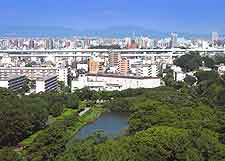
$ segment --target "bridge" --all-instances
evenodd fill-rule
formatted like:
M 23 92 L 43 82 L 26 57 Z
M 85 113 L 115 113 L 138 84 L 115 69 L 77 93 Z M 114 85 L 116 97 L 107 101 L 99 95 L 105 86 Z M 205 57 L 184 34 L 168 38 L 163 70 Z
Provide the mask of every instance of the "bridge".
M 184 49 L 174 48 L 172 49 L 50 49 L 44 50 L 46 49 L 30 50 L 14 49 L 0 50 L 0 57 L 1 57 L 7 54 L 10 57 L 46 57 L 50 56 L 57 57 L 89 57 L 95 54 L 101 54 L 104 56 L 108 56 L 110 52 L 111 53 L 120 53 L 121 55 L 122 56 L 127 57 L 138 56 L 136 57 L 155 56 L 179 56 L 192 52 L 200 52 L 209 54 L 214 53 L 221 53 L 225 54 L 225 48 L 219 49 L 216 48 L 204 49 L 199 48 L 195 49 Z

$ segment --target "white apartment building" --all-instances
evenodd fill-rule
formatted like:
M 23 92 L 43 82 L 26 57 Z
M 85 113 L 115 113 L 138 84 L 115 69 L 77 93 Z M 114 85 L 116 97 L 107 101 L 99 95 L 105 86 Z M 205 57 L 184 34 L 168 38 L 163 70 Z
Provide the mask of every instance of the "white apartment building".
M 182 71 L 181 67 L 176 66 L 172 66 L 171 68 L 173 71 L 173 76 L 175 81 L 180 82 L 184 81 L 184 80 L 186 76 L 186 74 Z
M 156 77 L 149 77 L 129 76 L 125 76 L 110 74 L 100 74 L 96 75 L 92 74 L 88 74 L 88 76 L 82 75 L 77 79 L 72 81 L 71 90 L 73 91 L 77 89 L 82 89 L 80 88 L 88 87 L 93 90 L 101 90 L 112 91 L 117 90 L 119 91 L 131 88 L 133 89 L 140 88 L 155 88 L 160 86 L 160 78 Z
M 87 73 L 88 71 L 88 64 L 77 64 L 77 70 L 81 70 L 82 69 L 86 71 Z
M 53 75 L 51 76 L 41 77 L 36 80 L 36 93 L 45 92 L 47 92 L 56 91 L 58 88 L 57 75 Z
M 68 68 L 58 68 L 56 73 L 58 77 L 58 79 L 57 77 L 58 81 L 64 82 L 65 86 L 68 86 L 68 77 L 69 73 Z
M 62 81 L 65 82 L 66 87 L 68 84 L 68 68 L 64 68 L 48 67 L 0 67 L 0 75 L 24 75 L 28 78 L 32 80 L 36 80 L 36 78 L 38 78 L 42 76 L 44 77 L 50 75 L 57 75 L 58 77 L 58 81 Z
M 143 65 L 138 65 L 136 69 L 136 74 L 137 76 L 148 77 L 157 77 L 159 73 L 159 69 L 157 65 L 154 64 L 150 65 L 147 64 Z
M 225 65 L 224 64 L 220 64 L 218 67 L 218 72 L 220 75 L 224 75 L 225 71 Z
M 9 89 L 13 91 L 18 91 L 18 90 L 23 88 L 23 87 L 26 83 L 26 77 L 23 75 L 1 75 L 0 78 L 0 87 Z

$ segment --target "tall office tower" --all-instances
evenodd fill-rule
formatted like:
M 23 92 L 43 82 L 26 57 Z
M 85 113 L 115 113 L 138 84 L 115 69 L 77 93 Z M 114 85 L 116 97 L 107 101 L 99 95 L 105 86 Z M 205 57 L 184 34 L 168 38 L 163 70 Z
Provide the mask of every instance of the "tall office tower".
M 34 49 L 34 40 L 29 40 L 29 49 Z
M 72 45 L 71 44 L 70 41 L 66 41 L 65 43 L 65 47 L 68 48 Z
M 24 41 L 25 40 L 21 39 L 20 38 L 18 46 L 22 48 L 24 45 Z
M 48 49 L 49 45 L 48 47 L 48 40 L 46 38 L 44 41 L 44 48 L 47 49 Z
M 129 44 L 128 45 L 129 50 L 130 49 L 134 49 L 138 47 L 138 45 L 134 39 L 130 41 L 132 42 Z
M 212 42 L 217 42 L 219 40 L 219 36 L 218 32 L 212 32 Z
M 47 39 L 45 40 L 44 41 L 44 48 L 47 49 L 53 49 L 54 48 L 53 44 L 53 40 L 51 39 Z
M 14 45 L 15 47 L 19 47 L 19 43 L 18 39 L 15 39 L 14 41 Z
M 118 67 L 118 71 L 120 74 L 125 75 L 129 73 L 129 60 L 125 58 L 124 58 L 120 60 L 119 63 Z
M 88 72 L 93 74 L 97 74 L 99 70 L 99 65 L 97 61 L 93 58 L 90 58 L 88 61 Z
M 49 42 L 49 49 L 53 49 L 54 47 L 54 43 L 52 39 L 49 39 L 48 44 Z
M 177 47 L 177 39 L 178 35 L 175 33 L 171 33 L 170 47 L 173 48 Z
M 120 62 L 121 57 L 119 53 L 110 53 L 109 56 L 109 65 L 112 67 L 117 67 L 119 64 L 119 60 Z

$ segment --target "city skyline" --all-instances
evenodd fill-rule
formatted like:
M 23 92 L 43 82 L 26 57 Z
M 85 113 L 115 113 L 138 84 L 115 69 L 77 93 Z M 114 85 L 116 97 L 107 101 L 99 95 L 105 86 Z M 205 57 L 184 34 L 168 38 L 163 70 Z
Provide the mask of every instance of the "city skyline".
M 3 33 L 5 28 L 9 30 L 9 26 L 13 27 L 35 28 L 36 26 L 37 31 L 42 32 L 41 29 L 50 30 L 54 28 L 56 32 L 65 32 L 65 35 L 69 33 L 74 33 L 74 31 L 82 31 L 91 30 L 100 32 L 109 28 L 117 28 L 119 33 L 121 28 L 138 28 L 149 31 L 158 32 L 181 32 L 197 34 L 206 34 L 215 31 L 223 34 L 225 31 L 225 23 L 222 21 L 225 16 L 223 9 L 225 6 L 225 2 L 221 0 L 217 0 L 217 2 L 213 3 L 209 0 L 205 1 L 201 0 L 197 1 L 192 0 L 185 2 L 176 0 L 170 1 L 166 0 L 154 1 L 149 1 L 145 0 L 139 1 L 117 0 L 101 1 L 91 1 L 89 0 L 84 3 L 80 0 L 75 2 L 71 0 L 66 0 L 61 3 L 59 1 L 47 0 L 41 0 L 36 2 L 25 0 L 18 2 L 14 0 L 2 2 L 0 8 L 0 14 L 3 15 L 1 21 L 0 26 Z

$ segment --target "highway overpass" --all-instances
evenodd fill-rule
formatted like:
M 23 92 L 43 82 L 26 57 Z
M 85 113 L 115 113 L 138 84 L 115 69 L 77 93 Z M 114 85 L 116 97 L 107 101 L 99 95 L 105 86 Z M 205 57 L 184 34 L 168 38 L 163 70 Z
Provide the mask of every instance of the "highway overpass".
M 60 49 L 43 50 L 45 49 L 39 50 L 16 50 L 12 49 L 4 50 L 0 50 L 0 57 L 7 55 L 11 57 L 46 57 L 50 56 L 57 57 L 89 57 L 95 54 L 101 54 L 107 57 L 109 53 L 119 53 L 122 55 L 120 56 L 128 57 L 135 56 L 139 57 L 146 56 L 180 56 L 190 52 L 202 52 L 210 54 L 213 53 L 225 53 L 225 49 L 213 49 L 215 48 L 209 49 L 178 49 L 174 48 L 176 49 L 111 49 L 113 50 L 107 49 L 66 49 L 58 50 Z
M 31 49 L 25 50 L 19 49 L 14 49 L 0 50 L 0 53 L 65 53 L 63 52 L 70 53 L 74 53 L 78 52 L 83 53 L 89 52 L 91 53 L 95 52 L 99 53 L 110 52 L 118 52 L 122 53 L 131 52 L 195 52 L 193 51 L 200 52 L 225 52 L 225 48 L 219 49 L 215 48 L 205 49 L 200 48 L 192 49 L 185 49 L 174 48 L 170 49 L 47 49 L 29 50 Z

